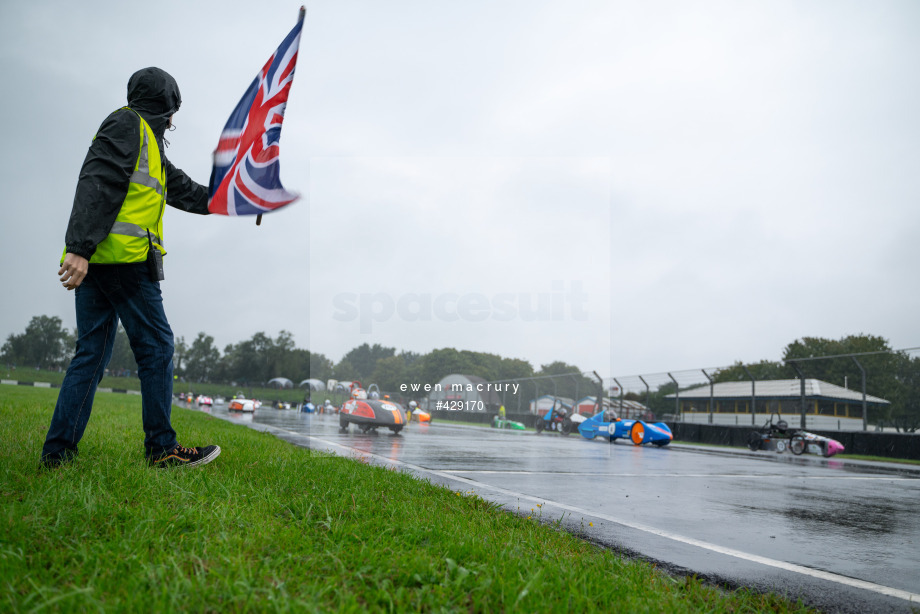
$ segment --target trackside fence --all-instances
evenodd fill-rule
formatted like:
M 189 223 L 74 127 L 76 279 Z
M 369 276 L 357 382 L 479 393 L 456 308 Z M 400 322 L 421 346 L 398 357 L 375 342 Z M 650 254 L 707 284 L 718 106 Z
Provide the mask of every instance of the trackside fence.
M 435 419 L 490 424 L 503 404 L 508 418 L 532 428 L 548 403 L 589 414 L 599 396 L 604 407 L 616 410 L 621 417 L 665 422 L 672 428 L 676 441 L 746 447 L 751 432 L 772 421 L 785 420 L 791 428 L 800 428 L 841 441 L 849 454 L 920 460 L 920 348 L 793 358 L 781 361 L 679 370 L 601 378 L 594 371 L 543 375 L 490 382 L 501 384 L 514 383 L 517 394 L 505 392 L 487 399 L 483 411 L 434 412 Z

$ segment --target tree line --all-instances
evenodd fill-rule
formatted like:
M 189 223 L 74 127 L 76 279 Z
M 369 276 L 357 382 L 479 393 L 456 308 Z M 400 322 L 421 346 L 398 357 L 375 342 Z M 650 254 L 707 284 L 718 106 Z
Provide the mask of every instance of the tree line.
M 434 384 L 450 373 L 478 376 L 488 381 L 560 376 L 522 383 L 520 392 L 527 402 L 536 395 L 550 393 L 575 400 L 597 392 L 596 379 L 585 377 L 577 366 L 558 361 L 536 368 L 527 360 L 445 347 L 422 354 L 366 343 L 354 348 L 335 363 L 323 354 L 296 347 L 292 333 L 282 330 L 275 338 L 260 331 L 247 340 L 217 348 L 211 335 L 201 332 L 189 344 L 182 336 L 175 340 L 174 372 L 182 381 L 264 386 L 273 377 L 286 377 L 296 384 L 305 379 L 352 381 L 377 384 L 383 391 L 397 391 L 402 384 Z M 911 433 L 920 427 L 920 357 L 893 351 L 885 338 L 861 333 L 835 340 L 808 336 L 785 345 L 781 360 L 767 360 L 745 365 L 739 362 L 713 373 L 714 382 L 749 381 L 749 373 L 757 380 L 793 379 L 799 376 L 792 364 L 794 360 L 806 378 L 814 378 L 859 391 L 861 387 L 861 370 L 852 359 L 806 360 L 811 358 L 847 354 L 863 354 L 857 359 L 867 373 L 866 393 L 889 400 L 892 404 L 870 417 Z M 10 334 L 0 351 L 1 362 L 45 369 L 66 368 L 74 347 L 77 331 L 69 332 L 57 316 L 34 316 L 22 334 Z M 108 371 L 113 374 L 136 374 L 137 367 L 125 331 L 119 327 Z M 658 415 L 673 412 L 673 401 L 665 397 L 675 391 L 676 385 L 669 382 L 646 394 L 628 393 L 625 398 L 645 403 Z
M 291 332 L 282 330 L 274 339 L 263 332 L 255 333 L 250 339 L 225 346 L 222 352 L 216 345 L 212 336 L 201 331 L 190 343 L 180 336 L 175 340 L 174 373 L 183 381 L 233 384 L 243 386 L 264 385 L 272 378 L 285 377 L 297 384 L 305 379 L 360 381 L 365 385 L 376 383 L 383 391 L 397 391 L 402 384 L 437 384 L 444 376 L 454 373 L 477 376 L 489 381 L 578 373 L 578 367 L 557 361 L 536 369 L 526 360 L 486 353 L 444 348 L 422 354 L 366 343 L 352 349 L 336 363 L 323 354 L 296 347 Z M 33 317 L 24 333 L 10 335 L 0 351 L 0 360 L 7 364 L 51 369 L 66 368 L 74 348 L 76 333 L 65 330 L 59 317 L 42 315 Z M 119 326 L 108 370 L 112 374 L 136 374 L 137 368 L 125 331 Z M 559 379 L 555 387 L 545 383 L 541 388 L 542 392 L 553 390 L 560 396 L 573 398 L 578 394 L 595 394 L 596 383 L 589 378 L 565 376 Z

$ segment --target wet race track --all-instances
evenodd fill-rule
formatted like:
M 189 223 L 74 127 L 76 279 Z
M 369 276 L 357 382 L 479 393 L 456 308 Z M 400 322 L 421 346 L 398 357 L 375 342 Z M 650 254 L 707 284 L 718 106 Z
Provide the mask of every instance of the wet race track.
M 577 434 L 566 437 L 552 433 L 502 431 L 435 420 L 434 425 L 411 424 L 397 436 L 386 430 L 365 434 L 354 428 L 340 433 L 337 416 L 302 414 L 292 410 L 259 409 L 253 414 L 229 413 L 225 407 L 214 407 L 212 415 L 272 433 L 295 444 L 348 456 L 367 456 L 378 464 L 393 465 L 449 487 L 502 503 L 508 509 L 552 521 L 562 518 L 563 525 L 592 541 L 656 562 L 659 566 L 680 573 L 692 573 L 725 584 L 784 594 L 830 612 L 908 612 L 920 607 L 920 467 L 782 455 L 675 444 L 665 448 L 585 440 Z

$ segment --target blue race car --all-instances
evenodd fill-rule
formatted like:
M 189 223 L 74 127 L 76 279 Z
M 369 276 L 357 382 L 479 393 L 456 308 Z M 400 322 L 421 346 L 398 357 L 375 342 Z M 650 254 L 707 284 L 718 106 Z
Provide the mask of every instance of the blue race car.
M 634 445 L 642 445 L 648 443 L 661 447 L 669 444 L 673 437 L 671 430 L 664 422 L 648 423 L 641 420 L 620 420 L 613 411 L 607 410 L 598 413 L 582 422 L 578 426 L 579 433 L 587 439 L 593 439 L 598 436 L 606 437 L 612 444 L 615 439 L 630 439 Z

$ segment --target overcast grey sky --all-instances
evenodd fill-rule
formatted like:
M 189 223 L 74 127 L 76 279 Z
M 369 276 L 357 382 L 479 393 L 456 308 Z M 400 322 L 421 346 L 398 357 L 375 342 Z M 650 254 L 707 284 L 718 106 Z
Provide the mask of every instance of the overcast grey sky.
M 915 269 L 920 259 L 920 113 L 920 5 L 913 1 L 605 2 L 310 2 L 281 142 L 281 179 L 305 198 L 256 225 L 251 218 L 201 218 L 170 210 L 166 218 L 166 308 L 176 334 L 190 340 L 201 330 L 214 336 L 219 346 L 288 329 L 298 344 L 336 359 L 364 341 L 420 352 L 447 346 L 527 359 L 536 366 L 559 359 L 609 376 L 780 358 L 784 345 L 803 336 L 882 335 L 896 348 L 919 345 L 920 287 Z M 298 2 L 159 2 L 156 7 L 127 2 L 32 2 L 0 4 L 0 49 L 5 127 L 0 166 L 6 196 L 0 247 L 5 291 L 0 296 L 0 338 L 23 330 L 33 314 L 57 315 L 74 327 L 73 295 L 62 290 L 55 276 L 79 168 L 91 139 L 106 114 L 124 104 L 127 79 L 138 68 L 157 65 L 177 78 L 184 98 L 167 156 L 203 184 L 220 130 L 248 84 L 296 20 Z

